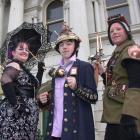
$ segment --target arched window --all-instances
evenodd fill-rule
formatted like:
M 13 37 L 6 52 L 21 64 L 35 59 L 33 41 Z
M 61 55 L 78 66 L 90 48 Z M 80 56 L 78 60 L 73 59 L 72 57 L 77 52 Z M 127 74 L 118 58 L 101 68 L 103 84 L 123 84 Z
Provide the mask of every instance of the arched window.
M 127 0 L 106 0 L 106 7 L 108 15 L 108 17 L 111 16 L 118 14 L 121 14 L 125 16 L 129 23 L 131 23 L 130 17 L 129 6 Z
M 48 32 L 50 35 L 49 41 L 52 42 L 56 41 L 57 36 L 58 38 L 57 32 L 59 35 L 60 30 L 62 29 L 63 19 L 63 2 L 60 0 L 56 0 L 52 2 L 48 5 L 46 12 L 47 18 L 46 16 L 47 26 Z

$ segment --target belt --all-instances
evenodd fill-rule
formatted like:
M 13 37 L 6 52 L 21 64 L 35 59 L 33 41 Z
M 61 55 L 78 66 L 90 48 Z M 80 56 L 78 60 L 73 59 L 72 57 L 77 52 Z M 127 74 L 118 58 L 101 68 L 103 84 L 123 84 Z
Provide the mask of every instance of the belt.
M 119 95 L 124 96 L 126 92 L 127 88 L 128 90 L 128 85 L 126 84 L 116 84 L 116 82 L 114 81 L 112 81 L 112 86 L 111 84 L 110 90 L 108 94 L 110 95 L 108 96 L 118 96 Z
M 34 98 L 34 89 L 31 87 L 18 87 L 17 90 L 17 95 L 24 97 L 33 98 Z

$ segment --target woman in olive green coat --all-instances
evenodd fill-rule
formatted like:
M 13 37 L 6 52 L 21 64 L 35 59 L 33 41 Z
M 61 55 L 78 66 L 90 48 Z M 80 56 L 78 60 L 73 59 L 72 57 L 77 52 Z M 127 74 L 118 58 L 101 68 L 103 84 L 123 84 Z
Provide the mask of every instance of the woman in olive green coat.
M 112 45 L 116 45 L 116 47 L 107 65 L 107 69 L 106 70 L 102 75 L 105 85 L 105 90 L 103 96 L 103 109 L 102 122 L 107 123 L 107 125 L 105 133 L 105 140 L 140 140 L 140 133 L 138 129 L 138 126 L 140 126 L 139 119 L 140 121 L 140 47 L 136 45 L 132 38 L 130 27 L 124 17 L 120 15 L 118 15 L 108 19 L 108 36 L 109 40 Z

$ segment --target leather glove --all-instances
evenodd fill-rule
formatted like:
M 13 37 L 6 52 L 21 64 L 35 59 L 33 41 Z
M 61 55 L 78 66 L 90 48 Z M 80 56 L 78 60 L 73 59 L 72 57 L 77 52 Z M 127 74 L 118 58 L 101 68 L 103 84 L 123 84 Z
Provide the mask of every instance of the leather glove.
M 30 114 L 30 110 L 29 109 L 25 104 L 23 99 L 21 99 L 23 98 L 18 96 L 17 98 L 16 93 L 15 85 L 12 81 L 11 83 L 9 83 L 2 85 L 2 88 L 6 97 L 11 105 L 13 105 L 11 106 L 19 112 L 19 114 L 25 113 Z
M 38 62 L 38 71 L 41 70 L 39 71 L 44 71 L 45 69 L 44 70 L 45 64 L 44 62 Z
M 125 138 L 126 136 L 128 140 L 138 140 L 136 139 L 140 136 L 139 135 L 137 131 L 137 127 L 135 122 L 136 118 L 132 116 L 126 115 L 123 114 L 120 121 L 122 129 L 123 129 L 122 133 L 123 133 L 124 136 L 125 134 Z
M 122 115 L 121 120 L 121 124 L 124 126 L 134 126 L 135 124 L 135 122 L 136 118 L 128 115 Z
M 38 79 L 40 86 L 42 82 L 43 73 L 45 69 L 44 70 L 45 64 L 44 62 L 38 62 L 38 71 L 36 77 Z

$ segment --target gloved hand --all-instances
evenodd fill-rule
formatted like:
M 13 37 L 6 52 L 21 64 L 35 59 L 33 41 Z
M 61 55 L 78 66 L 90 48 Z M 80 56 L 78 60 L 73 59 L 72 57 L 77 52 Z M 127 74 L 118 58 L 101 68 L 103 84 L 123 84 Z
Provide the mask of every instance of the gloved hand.
M 122 130 L 123 135 L 127 135 L 125 137 L 129 138 L 127 139 L 130 140 L 138 140 L 136 139 L 140 136 L 139 135 L 137 131 L 137 127 L 135 122 L 136 118 L 132 116 L 126 115 L 123 114 L 120 121 L 121 126 L 123 130 L 123 132 Z
M 44 62 L 38 62 L 38 71 L 41 70 L 39 71 L 44 71 L 45 69 L 44 70 L 45 64 Z
M 134 126 L 135 124 L 135 122 L 136 118 L 128 115 L 124 115 L 124 113 L 121 118 L 121 125 L 126 126 Z
M 42 82 L 43 73 L 45 69 L 44 66 L 45 68 L 45 63 L 43 62 L 38 62 L 38 71 L 36 77 L 38 79 L 40 86 Z
M 19 112 L 19 114 L 25 113 L 30 114 L 30 112 L 29 108 L 25 105 L 24 101 L 21 96 L 18 96 L 17 98 L 16 94 L 15 85 L 12 81 L 11 83 L 9 83 L 2 85 L 2 88 L 6 97 L 11 105 L 13 105 L 11 106 Z

